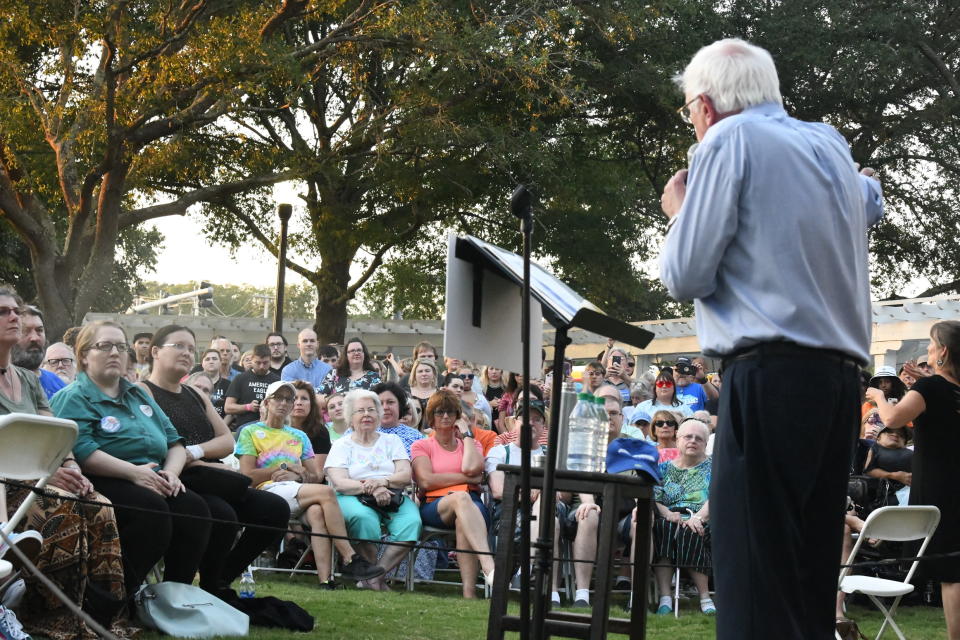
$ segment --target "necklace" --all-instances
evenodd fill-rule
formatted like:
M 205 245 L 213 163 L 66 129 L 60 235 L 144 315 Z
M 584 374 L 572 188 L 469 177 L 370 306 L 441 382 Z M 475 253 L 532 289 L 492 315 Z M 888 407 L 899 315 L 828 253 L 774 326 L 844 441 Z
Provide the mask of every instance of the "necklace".
M 438 439 L 436 440 L 444 450 L 449 451 L 455 451 L 457 447 L 457 439 L 454 435 L 450 443 L 445 443 Z

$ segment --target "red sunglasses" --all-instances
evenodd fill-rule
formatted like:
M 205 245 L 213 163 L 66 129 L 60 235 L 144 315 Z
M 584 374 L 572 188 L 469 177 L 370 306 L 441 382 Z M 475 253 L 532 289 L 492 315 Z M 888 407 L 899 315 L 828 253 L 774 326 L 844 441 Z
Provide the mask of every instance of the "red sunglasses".
M 670 388 L 674 386 L 674 383 L 670 381 L 666 380 L 659 380 L 657 381 L 656 382 L 656 387 L 659 388 Z

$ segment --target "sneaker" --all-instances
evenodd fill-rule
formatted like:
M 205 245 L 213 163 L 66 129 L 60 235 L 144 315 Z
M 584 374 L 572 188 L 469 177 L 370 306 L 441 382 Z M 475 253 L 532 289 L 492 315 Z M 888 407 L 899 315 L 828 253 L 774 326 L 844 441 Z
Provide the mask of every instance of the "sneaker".
M 43 542 L 43 538 L 41 534 L 34 530 L 28 530 L 20 533 L 12 533 L 8 535 L 12 543 L 33 563 L 38 556 Z M 0 542 L 0 557 L 10 562 L 16 570 L 22 568 L 22 563 L 15 553 L 9 551 L 9 548 L 5 542 Z
M 716 608 L 714 602 L 711 598 L 705 598 L 700 600 L 700 606 L 701 612 L 707 615 L 716 615 Z
M 631 581 L 628 577 L 624 576 L 617 576 L 614 585 L 613 590 L 618 591 L 631 591 Z
M 343 588 L 343 584 L 339 583 L 332 579 L 324 582 L 320 582 L 317 587 L 322 590 L 338 590 Z
M 659 606 L 656 612 L 656 615 L 670 615 L 673 611 L 672 606 L 664 604 Z
M 573 605 L 573 608 L 590 608 L 590 604 L 589 601 L 582 599 L 576 599 Z
M 358 554 L 354 554 L 351 562 L 343 565 L 341 573 L 344 578 L 359 580 L 364 580 L 380 576 L 385 573 L 385 569 L 380 566 L 371 564 Z
M 0 605 L 0 636 L 8 640 L 31 640 L 31 637 L 23 631 L 22 625 L 11 610 Z

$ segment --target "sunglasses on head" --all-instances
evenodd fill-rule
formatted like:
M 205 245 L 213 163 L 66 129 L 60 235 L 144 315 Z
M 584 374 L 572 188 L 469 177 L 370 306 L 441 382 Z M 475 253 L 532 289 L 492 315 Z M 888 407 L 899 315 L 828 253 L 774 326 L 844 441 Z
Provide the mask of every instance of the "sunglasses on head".
M 668 426 L 676 428 L 678 425 L 677 421 L 673 420 L 658 420 L 653 422 L 653 426 L 658 427 Z
M 656 381 L 656 388 L 672 388 L 675 384 L 671 381 L 667 380 L 660 380 Z

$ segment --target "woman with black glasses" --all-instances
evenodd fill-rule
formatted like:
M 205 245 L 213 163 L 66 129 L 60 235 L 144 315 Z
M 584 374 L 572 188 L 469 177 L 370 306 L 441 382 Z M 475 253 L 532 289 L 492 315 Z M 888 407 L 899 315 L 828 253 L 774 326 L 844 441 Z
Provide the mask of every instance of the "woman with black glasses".
M 460 368 L 456 375 L 464 382 L 464 389 L 461 400 L 467 402 L 470 406 L 483 412 L 487 415 L 488 423 L 493 424 L 492 408 L 489 402 L 483 393 L 474 390 L 474 381 L 480 377 L 478 368 L 474 367 L 471 363 L 464 363 Z
M 209 510 L 203 498 L 185 487 L 179 477 L 188 458 L 183 438 L 160 408 L 144 390 L 123 377 L 127 364 L 128 343 L 123 329 L 113 322 L 104 321 L 86 324 L 77 337 L 76 347 L 80 371 L 75 382 L 56 394 L 50 403 L 56 416 L 76 421 L 79 431 L 73 452 L 82 470 L 89 476 L 94 488 L 114 503 L 122 552 L 126 591 L 129 597 L 136 593 L 148 573 L 160 559 L 164 559 L 164 580 L 191 584 L 196 574 L 210 536 Z M 125 504 L 147 511 L 124 509 Z M 174 513 L 193 517 L 175 517 Z
M 660 463 L 676 458 L 679 454 L 676 437 L 679 424 L 678 416 L 674 412 L 665 410 L 661 410 L 654 413 L 651 423 L 651 438 L 657 445 L 660 455 Z
M 457 424 L 462 414 L 460 399 L 450 390 L 441 389 L 431 397 L 427 406 L 426 421 L 435 430 L 432 437 L 416 441 L 410 449 L 414 478 L 422 495 L 420 513 L 423 525 L 456 530 L 456 545 L 458 549 L 476 551 L 480 556 L 469 553 L 459 553 L 458 558 L 464 598 L 476 598 L 478 562 L 488 585 L 492 585 L 494 566 L 488 543 L 489 515 L 481 500 L 479 484 L 482 480 L 484 460 L 480 445 L 469 431 L 463 433 Z
M 251 488 L 247 477 L 222 464 L 220 460 L 233 452 L 235 442 L 232 434 L 207 397 L 180 381 L 190 370 L 195 360 L 196 340 L 194 332 L 185 326 L 167 325 L 157 330 L 152 337 L 148 359 L 150 366 L 150 378 L 138 384 L 154 399 L 184 439 L 187 461 L 180 477 L 186 486 L 202 496 L 214 518 L 221 521 L 211 527 L 210 542 L 199 567 L 200 587 L 215 595 L 226 588 L 268 547 L 279 542 L 290 515 L 289 507 L 283 498 Z M 236 535 L 243 524 L 262 525 L 269 528 L 244 527 L 241 536 Z
M 99 622 L 121 636 L 126 635 L 126 623 L 120 620 L 125 603 L 123 572 L 114 511 L 103 496 L 95 492 L 90 480 L 84 476 L 72 454 L 68 454 L 56 472 L 50 476 L 42 494 L 37 497 L 13 538 L 18 549 L 24 552 L 44 575 Z M 0 285 L 0 415 L 15 413 L 50 416 L 50 407 L 36 375 L 11 363 L 11 350 L 20 338 L 22 301 L 13 289 Z M 16 614 L 27 632 L 56 640 L 92 640 L 97 635 L 35 577 L 25 572 L 26 590 Z M 0 495 L 6 492 L 6 511 L 0 510 L 0 519 L 5 520 L 20 506 L 27 495 L 27 488 L 0 486 Z M 19 568 L 19 562 L 11 551 L 7 551 L 3 558 Z M 79 504 L 74 501 L 76 497 L 107 505 Z

